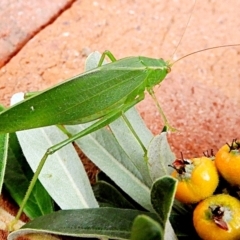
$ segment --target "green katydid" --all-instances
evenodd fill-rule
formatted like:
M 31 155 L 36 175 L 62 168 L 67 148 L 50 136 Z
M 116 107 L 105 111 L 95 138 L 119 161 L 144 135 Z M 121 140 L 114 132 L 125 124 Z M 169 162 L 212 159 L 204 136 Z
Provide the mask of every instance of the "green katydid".
M 8 133 L 28 129 L 52 125 L 69 125 L 89 122 L 98 119 L 100 119 L 83 131 L 48 149 L 41 160 L 17 215 L 15 219 L 18 219 L 35 183 L 42 168 L 48 156 L 73 141 L 107 125 L 119 117 L 130 108 L 139 102 L 144 99 L 144 91 L 146 90 L 151 94 L 161 110 L 153 91 L 153 87 L 161 82 L 170 70 L 171 65 L 167 62 L 161 59 L 154 59 L 143 57 L 131 57 L 122 59 L 117 61 L 110 52 L 105 52 L 99 62 L 99 67 L 77 76 L 54 87 L 40 93 L 32 96 L 1 113 L 0 118 L 0 133 Z M 102 66 L 106 54 L 113 62 Z M 166 127 L 170 127 L 165 116 L 162 112 Z M 13 119 L 17 119 L 11 122 L 7 119 Z

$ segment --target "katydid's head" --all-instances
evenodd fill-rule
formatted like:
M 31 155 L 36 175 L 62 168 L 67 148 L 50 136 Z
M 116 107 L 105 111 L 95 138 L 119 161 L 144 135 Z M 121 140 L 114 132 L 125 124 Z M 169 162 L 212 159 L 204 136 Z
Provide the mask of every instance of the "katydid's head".
M 145 58 L 143 63 L 147 70 L 146 85 L 147 88 L 152 88 L 162 82 L 165 78 L 167 74 L 171 72 L 171 66 L 168 62 L 163 60 L 164 59 L 157 59 Z

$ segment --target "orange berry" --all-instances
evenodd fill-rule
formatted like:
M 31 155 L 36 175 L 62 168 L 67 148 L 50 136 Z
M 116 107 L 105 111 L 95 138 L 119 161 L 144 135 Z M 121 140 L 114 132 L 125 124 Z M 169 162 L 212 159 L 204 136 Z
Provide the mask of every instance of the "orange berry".
M 204 240 L 235 240 L 240 239 L 240 201 L 232 196 L 225 194 L 221 194 L 217 195 L 214 195 L 200 202 L 195 209 L 193 213 L 193 223 L 196 230 L 199 236 Z
M 218 170 L 225 180 L 229 182 L 230 184 L 240 186 L 240 142 L 235 139 L 234 139 L 231 145 L 227 144 L 226 144 L 220 148 L 216 155 L 215 159 L 215 163 Z
M 199 158 L 195 158 L 188 160 L 182 160 L 186 162 L 182 164 L 185 166 L 180 166 L 180 159 L 176 160 L 173 164 L 173 166 L 175 169 L 171 175 L 177 179 L 178 179 L 178 184 L 176 193 L 175 198 L 180 201 L 184 203 L 195 203 L 212 195 L 217 187 L 219 180 L 218 173 L 214 163 L 210 158 L 204 157 Z M 177 161 L 178 168 L 176 165 L 176 161 Z

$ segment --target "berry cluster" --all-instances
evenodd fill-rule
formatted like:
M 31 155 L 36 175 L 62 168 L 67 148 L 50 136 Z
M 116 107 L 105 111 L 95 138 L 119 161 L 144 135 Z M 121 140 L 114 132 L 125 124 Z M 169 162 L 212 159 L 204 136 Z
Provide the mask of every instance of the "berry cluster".
M 194 226 L 198 234 L 202 239 L 209 240 L 231 240 L 240 239 L 240 203 L 239 199 L 240 179 L 240 141 L 234 139 L 231 144 L 226 144 L 220 148 L 214 158 L 213 154 L 198 158 L 188 159 L 183 158 L 175 160 L 171 166 L 174 170 L 172 176 L 178 179 L 178 184 L 175 198 L 181 202 L 187 204 L 192 204 L 196 205 L 193 214 L 193 220 Z

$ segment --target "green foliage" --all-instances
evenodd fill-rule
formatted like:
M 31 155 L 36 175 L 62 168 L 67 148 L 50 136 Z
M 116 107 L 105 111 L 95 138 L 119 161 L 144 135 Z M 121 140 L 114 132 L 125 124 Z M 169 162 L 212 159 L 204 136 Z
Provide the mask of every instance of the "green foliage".
M 4 179 L 4 186 L 9 192 L 13 199 L 19 204 L 21 203 L 23 199 L 31 180 L 33 176 L 33 173 L 26 160 L 22 153 L 21 149 L 19 144 L 15 133 L 11 133 L 10 136 L 8 152 L 7 163 L 6 171 Z M 51 198 L 47 192 L 38 180 L 24 209 L 24 211 L 30 219 L 33 219 L 40 216 L 50 213 L 54 211 L 53 202 Z
M 145 215 L 140 215 L 136 217 L 133 223 L 130 240 L 162 240 L 164 239 L 163 230 L 160 224 L 149 217 Z
M 85 237 L 87 238 L 92 237 L 110 239 L 129 239 L 130 237 L 132 224 L 134 220 L 137 216 L 142 214 L 146 215 L 150 218 L 157 219 L 156 214 L 144 212 L 136 210 L 125 209 L 107 208 L 95 208 L 93 209 L 64 210 L 60 211 L 41 217 L 37 218 L 29 223 L 25 225 L 18 231 L 14 232 L 9 236 L 9 240 L 13 239 L 18 234 L 23 234 L 31 232 L 42 233 L 52 233 L 57 234 L 63 236 L 68 236 Z
M 0 193 L 2 190 L 3 183 L 5 171 L 7 159 L 7 154 L 9 142 L 9 134 L 7 133 L 2 133 L 4 134 L 0 134 Z M 4 107 L 0 105 L 0 112 L 4 110 Z

